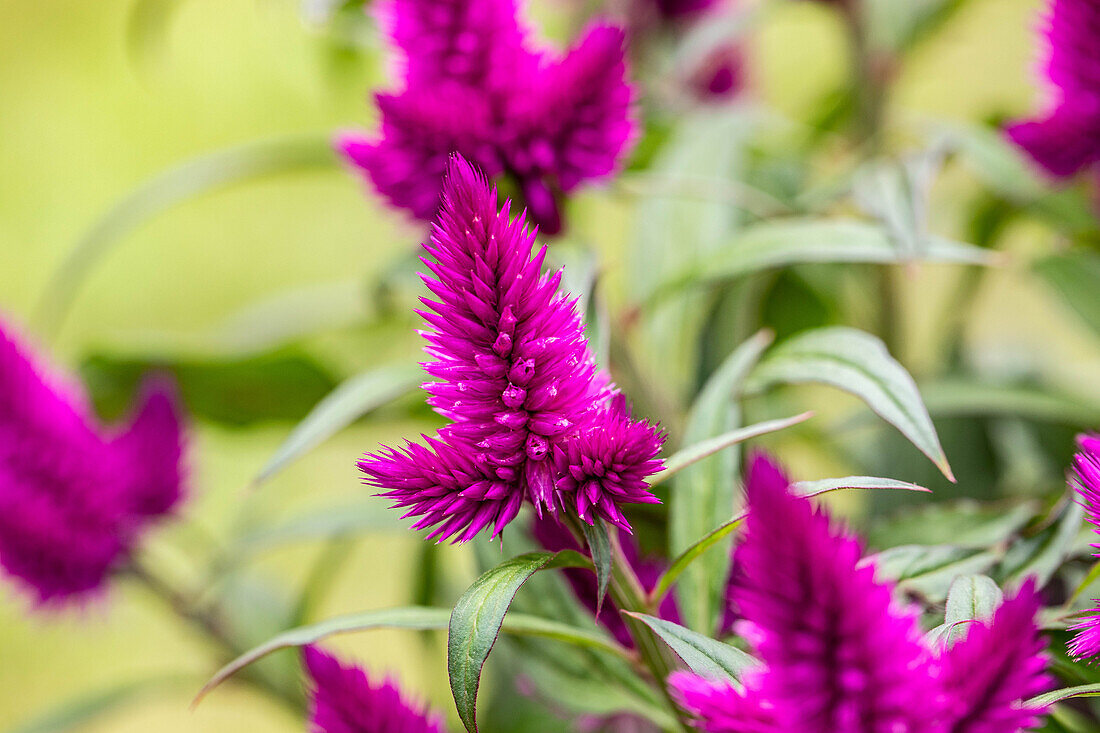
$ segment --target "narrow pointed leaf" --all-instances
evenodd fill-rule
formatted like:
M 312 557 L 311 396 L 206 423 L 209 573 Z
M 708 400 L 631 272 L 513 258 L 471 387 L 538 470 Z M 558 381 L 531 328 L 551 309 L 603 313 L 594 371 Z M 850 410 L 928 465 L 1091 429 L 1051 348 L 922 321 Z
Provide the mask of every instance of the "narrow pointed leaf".
M 600 614 L 609 583 L 613 561 L 608 527 L 602 520 L 597 518 L 593 527 L 581 521 L 581 525 L 592 560 L 597 577 L 597 606 L 596 617 Z
M 642 621 L 667 644 L 695 674 L 714 679 L 728 679 L 739 680 L 744 669 L 758 664 L 757 660 L 750 655 L 734 647 L 698 633 L 670 621 L 639 613 L 626 613 Z
M 305 454 L 371 411 L 416 388 L 424 376 L 417 365 L 389 365 L 370 370 L 346 380 L 317 404 L 314 408 L 292 431 L 254 480 L 254 485 L 262 483 Z
M 686 468 L 726 448 L 760 436 L 788 428 L 810 419 L 814 413 L 806 412 L 792 417 L 766 421 L 730 431 L 716 437 L 707 439 L 678 451 L 665 461 L 665 468 L 649 479 L 650 487 L 662 483 Z
M 916 447 L 929 457 L 948 479 L 954 480 L 934 427 L 914 381 L 908 373 L 888 352 L 881 340 L 862 331 L 844 327 L 827 327 L 799 334 L 773 349 L 754 370 L 747 383 L 748 391 L 761 391 L 774 384 L 816 382 L 830 385 L 859 397 L 875 412 L 905 435 Z
M 481 575 L 455 604 L 449 621 L 447 662 L 451 689 L 460 718 L 468 732 L 476 733 L 476 701 L 482 668 L 496 640 L 509 607 L 517 591 L 538 570 L 562 567 L 591 567 L 590 560 L 575 552 L 565 551 L 557 553 L 537 552 L 528 553 L 507 560 Z
M 1037 696 L 1030 699 L 1025 703 L 1028 707 L 1041 708 L 1069 699 L 1077 697 L 1091 697 L 1100 696 L 1100 684 L 1090 684 L 1058 689 Z
M 676 557 L 737 513 L 736 475 L 739 458 L 736 450 L 727 450 L 700 461 L 680 472 L 669 500 L 669 550 Z M 770 332 L 760 332 L 735 349 L 704 386 L 690 411 L 683 445 L 692 446 L 740 427 L 741 415 L 738 398 L 743 382 L 772 339 Z M 729 543 L 720 537 L 714 541 L 725 549 L 711 553 L 699 564 L 687 567 L 677 587 L 677 596 L 686 626 L 702 633 L 711 632 L 717 622 L 729 568 Z
M 1022 540 L 1013 545 L 1005 555 L 1002 570 L 1006 582 L 1018 583 L 1029 577 L 1035 577 L 1037 586 L 1041 588 L 1052 578 L 1064 561 L 1070 554 L 1084 518 L 1084 508 L 1079 502 L 1072 500 L 1066 502 L 1066 506 L 1058 520 L 1035 535 Z
M 991 618 L 1003 599 L 1003 592 L 992 579 L 984 575 L 967 575 L 958 577 L 951 585 L 947 597 L 945 616 L 945 623 L 955 623 L 972 620 L 986 621 Z

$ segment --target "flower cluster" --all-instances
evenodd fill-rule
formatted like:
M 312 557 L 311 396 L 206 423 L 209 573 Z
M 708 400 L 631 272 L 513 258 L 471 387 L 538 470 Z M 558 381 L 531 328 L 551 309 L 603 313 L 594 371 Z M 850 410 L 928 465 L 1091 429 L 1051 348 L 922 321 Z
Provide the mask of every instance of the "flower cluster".
M 310 699 L 309 719 L 311 733 L 444 733 L 445 729 L 441 717 L 407 699 L 395 683 L 389 680 L 378 683 L 372 682 L 361 668 L 344 664 L 316 647 L 310 646 L 303 650 L 305 667 L 310 679 L 309 689 Z
M 368 482 L 419 519 L 414 528 L 436 527 L 428 538 L 467 541 L 489 525 L 495 538 L 514 517 L 526 498 L 540 515 L 567 505 L 589 524 L 600 518 L 629 529 L 619 504 L 657 501 L 648 491 L 645 478 L 662 467 L 657 455 L 664 439 L 654 427 L 630 417 L 624 401 L 596 368 L 574 301 L 558 290 L 561 274 L 543 275 L 544 247 L 533 257 L 534 233 L 526 227 L 523 214 L 511 221 L 508 201 L 498 211 L 496 192 L 466 160 L 456 157 L 449 166 L 440 213 L 424 261 L 432 274 L 422 278 L 437 300 L 424 297 L 428 362 L 423 367 L 436 381 L 425 384 L 431 406 L 449 422 L 436 437 L 398 449 L 387 448 L 359 462 Z
M 1100 435 L 1083 435 L 1078 437 L 1080 451 L 1075 455 L 1073 472 L 1070 479 L 1085 510 L 1087 519 L 1096 533 L 1100 535 Z M 1077 623 L 1072 627 L 1077 633 L 1069 646 L 1070 655 L 1076 658 L 1093 657 L 1100 653 L 1100 600 L 1096 600 L 1096 607 L 1083 615 Z M 1093 546 L 1100 550 L 1100 545 Z
M 1035 620 L 1039 600 L 1030 582 L 998 609 L 990 622 L 973 624 L 965 638 L 948 649 L 932 649 L 923 642 L 915 615 L 894 601 L 891 585 L 875 582 L 875 564 L 861 560 L 861 547 L 854 538 L 831 527 L 827 515 L 813 509 L 808 500 L 792 495 L 784 475 L 763 457 L 755 457 L 745 484 L 749 507 L 745 538 L 737 553 L 739 567 L 733 597 L 740 615 L 743 634 L 752 641 L 763 665 L 745 674 L 744 689 L 678 672 L 670 680 L 683 706 L 698 718 L 699 727 L 712 733 L 765 733 L 794 730 L 810 733 L 855 733 L 885 731 L 990 733 L 1023 730 L 1036 724 L 1039 711 L 1020 703 L 1043 690 L 1047 682 L 1040 635 Z
M 1057 177 L 1069 177 L 1088 167 L 1100 164 L 1100 45 L 1096 42 L 1100 19 L 1100 5 L 1093 0 L 1053 0 L 1045 29 L 1046 51 L 1042 70 L 1049 89 L 1050 104 L 1038 119 L 1013 124 L 1008 130 L 1009 136 L 1049 173 Z
M 146 525 L 174 509 L 182 497 L 182 424 L 171 384 L 156 378 L 146 383 L 129 426 L 113 432 L 99 427 L 79 390 L 41 367 L 7 329 L 0 325 L 0 566 L 30 592 L 39 603 L 48 604 L 86 596 L 102 588 L 109 573 L 125 561 Z
M 371 138 L 355 133 L 344 135 L 337 144 L 347 159 L 365 174 L 384 198 L 424 220 L 431 220 L 440 205 L 441 182 L 451 153 L 461 154 L 491 176 L 506 176 L 523 196 L 531 216 L 545 234 L 561 229 L 560 198 L 588 180 L 605 177 L 617 169 L 636 132 L 631 110 L 633 93 L 626 81 L 622 29 L 601 23 L 589 28 L 572 49 L 560 57 L 546 50 L 534 50 L 518 14 L 515 0 L 390 0 L 381 10 L 382 20 L 403 61 L 404 85 L 400 92 L 375 96 L 382 119 L 379 133 Z

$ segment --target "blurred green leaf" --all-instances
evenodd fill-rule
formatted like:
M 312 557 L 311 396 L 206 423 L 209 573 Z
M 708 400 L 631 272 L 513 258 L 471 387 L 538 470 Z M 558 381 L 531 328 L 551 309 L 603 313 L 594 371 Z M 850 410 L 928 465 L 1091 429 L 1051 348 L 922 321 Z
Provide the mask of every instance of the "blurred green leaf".
M 123 683 L 115 687 L 66 701 L 44 713 L 38 715 L 26 722 L 9 729 L 7 733 L 63 733 L 77 730 L 94 723 L 106 716 L 161 690 L 177 686 L 190 679 L 180 676 L 149 678 Z
M 1096 334 L 1100 334 L 1100 296 L 1097 292 L 1097 285 L 1100 281 L 1100 254 L 1086 251 L 1077 251 L 1045 257 L 1034 264 L 1035 271 L 1051 286 L 1060 293 L 1066 302 Z
M 896 582 L 900 590 L 920 594 L 928 603 L 939 603 L 945 601 L 951 584 L 960 576 L 986 572 L 996 564 L 1000 556 L 994 551 L 941 545 L 931 546 L 903 545 L 891 548 L 866 558 L 864 562 L 874 561 L 877 577 Z
M 734 647 L 698 633 L 672 622 L 645 614 L 629 612 L 626 614 L 642 621 L 670 647 L 679 656 L 692 672 L 704 677 L 720 680 L 730 679 L 739 680 L 744 670 L 758 664 L 757 660 L 748 654 Z
M 921 392 L 930 413 L 938 417 L 973 416 L 1015 416 L 1077 427 L 1088 428 L 1100 423 L 1100 404 L 1080 395 L 1072 395 L 1050 387 L 1027 384 L 1000 384 L 969 378 L 956 377 L 921 383 Z
M 669 499 L 669 550 L 672 557 L 678 556 L 710 532 L 729 520 L 736 510 L 735 491 L 738 457 L 735 451 L 726 450 L 697 463 L 682 471 Z M 770 334 L 762 331 L 737 348 L 704 386 L 690 412 L 683 444 L 689 447 L 736 429 L 742 419 L 737 399 L 743 381 L 771 340 Z M 729 541 L 719 538 L 720 549 L 684 570 L 677 588 L 677 596 L 686 625 L 702 633 L 711 633 L 716 625 L 729 569 Z
M 380 499 L 368 499 L 352 505 L 342 505 L 296 515 L 286 521 L 248 531 L 232 540 L 225 554 L 234 563 L 240 562 L 257 553 L 300 542 L 344 538 L 369 530 L 376 531 L 381 529 L 400 530 L 400 525 L 395 516 Z
M 255 485 L 262 483 L 305 454 L 371 411 L 416 388 L 424 376 L 417 365 L 388 365 L 371 369 L 348 379 L 323 398 L 294 429 L 265 465 L 254 480 Z
M 995 611 L 1003 599 L 1003 592 L 992 579 L 984 575 L 965 575 L 956 579 L 949 588 L 946 602 L 945 623 L 955 623 L 971 620 L 987 621 L 992 618 Z
M 1003 504 L 978 503 L 973 501 L 931 504 L 923 507 L 912 507 L 874 522 L 866 535 L 869 546 L 882 549 L 900 545 L 914 544 L 927 545 L 950 544 L 960 547 L 988 547 L 1004 541 L 1022 529 L 1039 510 L 1035 502 L 1026 502 L 1007 507 Z
M 451 689 L 459 716 L 468 732 L 476 733 L 476 700 L 483 666 L 496 640 L 509 607 L 517 591 L 535 572 L 545 569 L 568 567 L 592 567 L 591 561 L 575 552 L 564 551 L 559 553 L 533 552 L 508 559 L 480 576 L 456 603 L 451 613 L 448 634 L 447 666 Z
M 779 431 L 806 421 L 814 415 L 811 411 L 791 417 L 765 421 L 742 428 L 736 429 L 679 450 L 666 460 L 664 469 L 650 478 L 648 483 L 652 487 L 658 485 L 691 466 L 727 448 L 759 436 Z
M 764 270 L 802 263 L 857 263 L 902 264 L 914 258 L 898 248 L 885 228 L 879 225 L 853 220 L 792 219 L 765 222 L 746 227 L 733 239 L 698 262 L 665 270 L 664 278 L 650 298 L 654 301 L 688 287 L 702 283 L 732 279 Z M 997 263 L 995 254 L 982 248 L 930 235 L 918 241 L 919 261 L 989 266 Z
M 81 364 L 80 371 L 98 414 L 105 417 L 117 417 L 128 410 L 138 383 L 148 372 L 165 372 L 175 377 L 183 400 L 191 414 L 207 420 L 238 426 L 268 420 L 299 420 L 336 387 L 336 380 L 311 356 L 294 346 L 270 352 L 224 360 L 218 359 L 124 356 L 106 354 L 92 355 Z
M 1058 689 L 1039 695 L 1028 700 L 1025 704 L 1029 707 L 1041 708 L 1070 698 L 1086 696 L 1092 697 L 1100 695 L 1100 684 L 1091 684 Z
M 857 205 L 865 212 L 879 220 L 890 234 L 894 245 L 902 256 L 912 259 L 920 259 L 929 240 L 927 221 L 930 190 L 941 165 L 943 154 L 937 147 L 896 160 L 872 160 L 857 171 L 853 183 L 853 196 Z
M 875 412 L 901 432 L 937 466 L 946 477 L 952 478 L 950 467 L 916 385 L 911 376 L 888 352 L 881 340 L 864 332 L 844 327 L 831 327 L 810 331 L 794 337 L 774 348 L 755 368 L 747 380 L 746 391 L 762 391 L 773 384 L 786 383 L 819 382 L 833 386 L 859 397 Z
M 1076 501 L 1067 499 L 1064 509 L 1057 520 L 1035 535 L 1018 541 L 1006 553 L 1001 569 L 1001 575 L 1007 583 L 1019 583 L 1030 577 L 1034 577 L 1039 588 L 1045 586 L 1070 554 L 1084 518 L 1084 507 Z
M 112 247 L 144 223 L 181 202 L 235 183 L 298 170 L 335 165 L 336 158 L 331 145 L 329 132 L 320 135 L 298 136 L 248 143 L 206 154 L 181 164 L 161 174 L 139 187 L 112 207 L 77 241 L 65 260 L 52 276 L 37 306 L 34 319 L 39 333 L 53 335 L 59 330 L 88 273 Z

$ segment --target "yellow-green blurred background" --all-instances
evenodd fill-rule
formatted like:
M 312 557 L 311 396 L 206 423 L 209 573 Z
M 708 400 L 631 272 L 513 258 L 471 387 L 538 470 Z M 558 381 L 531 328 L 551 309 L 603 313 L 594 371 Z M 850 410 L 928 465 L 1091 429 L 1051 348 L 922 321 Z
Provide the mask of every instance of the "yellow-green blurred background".
M 53 269 L 100 214 L 141 183 L 173 165 L 213 150 L 260 139 L 370 125 L 367 91 L 386 82 L 381 53 L 334 54 L 329 36 L 305 23 L 292 0 L 180 0 L 160 33 L 134 44 L 131 0 L 5 0 L 0 3 L 0 311 L 25 328 Z M 328 166 L 218 190 L 173 208 L 127 236 L 96 266 L 55 343 L 57 358 L 68 366 L 93 349 L 134 349 L 197 338 L 239 309 L 284 289 L 364 280 L 418 240 L 419 230 L 373 200 L 350 173 Z M 183 672 L 191 676 L 87 727 L 91 731 L 302 731 L 304 723 L 244 687 L 229 683 L 192 712 L 187 705 L 199 681 L 216 667 L 218 655 L 142 589 L 119 582 L 105 599 L 79 611 L 35 615 L 15 592 L 0 592 L 0 730 L 5 730 L 67 699 L 127 681 Z M 245 500 L 260 517 L 286 517 L 305 509 L 366 500 L 354 467 L 360 452 L 427 426 L 396 414 L 346 431 L 251 494 L 248 484 L 292 426 L 281 421 L 238 429 L 199 423 L 193 431 L 191 498 L 183 512 L 215 539 L 227 536 Z M 1037 98 L 1031 70 L 1038 0 L 973 0 L 905 69 L 891 107 L 896 112 L 975 120 L 1006 111 L 1025 113 Z M 830 12 L 809 2 L 773 3 L 750 50 L 751 93 L 797 120 L 819 93 L 846 73 L 842 34 Z M 1057 378 L 1097 397 L 1100 356 L 1047 294 L 1010 267 L 985 287 L 970 338 L 978 345 L 988 340 L 1037 360 Z M 312 617 L 408 603 L 410 567 L 420 544 L 413 534 L 387 532 L 358 541 L 333 590 Z M 411 632 L 376 632 L 337 640 L 336 647 L 356 653 L 373 671 L 395 671 L 409 688 L 450 709 L 442 654 Z M 317 338 L 314 350 L 340 374 L 386 360 L 413 359 L 415 341 L 405 332 Z M 605 245 L 615 268 L 628 235 L 629 215 L 609 195 L 589 190 L 574 213 L 585 238 Z M 935 309 L 925 307 L 949 268 L 927 268 L 904 284 L 910 365 L 935 343 Z M 201 581 L 187 569 L 210 552 L 205 538 L 194 530 L 176 526 L 155 535 L 148 551 L 151 559 L 185 582 Z M 294 589 L 321 547 L 306 543 L 263 556 L 249 565 L 275 585 Z M 956 189 L 972 184 L 962 175 L 948 178 L 937 193 L 933 229 L 952 231 Z M 1049 231 L 1024 227 L 1012 234 L 1013 247 L 1025 251 L 1051 245 Z M 562 2 L 535 1 L 537 18 L 554 18 Z M 461 549 L 442 553 L 460 573 L 469 569 Z

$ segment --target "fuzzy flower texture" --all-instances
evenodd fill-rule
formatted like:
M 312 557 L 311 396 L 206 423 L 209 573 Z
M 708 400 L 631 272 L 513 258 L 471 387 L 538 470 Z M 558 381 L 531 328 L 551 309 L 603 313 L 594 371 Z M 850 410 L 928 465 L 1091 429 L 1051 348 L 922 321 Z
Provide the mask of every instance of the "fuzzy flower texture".
M 496 192 L 467 161 L 456 157 L 449 166 L 441 211 L 423 261 L 432 274 L 422 278 L 436 299 L 423 298 L 428 357 L 423 368 L 437 380 L 424 384 L 430 406 L 449 422 L 435 437 L 366 456 L 359 464 L 368 484 L 379 488 L 410 516 L 420 517 L 413 528 L 435 527 L 428 539 L 467 541 L 489 526 L 495 538 L 517 514 L 526 499 L 538 513 L 556 514 L 564 506 L 591 524 L 599 517 L 626 530 L 630 526 L 620 507 L 623 503 L 656 503 L 645 479 L 663 465 L 657 457 L 664 437 L 655 427 L 631 417 L 624 399 L 598 370 L 587 344 L 575 300 L 558 290 L 561 274 L 542 274 L 545 246 L 533 257 L 534 232 L 525 227 L 524 214 L 511 221 L 508 201 L 498 211 Z
M 933 648 L 923 641 L 915 614 L 894 602 L 892 586 L 875 581 L 875 564 L 862 560 L 857 540 L 832 527 L 826 514 L 814 510 L 809 501 L 791 494 L 787 478 L 765 458 L 754 458 L 745 484 L 749 505 L 745 539 L 736 552 L 740 570 L 733 594 L 744 636 L 752 641 L 762 665 L 745 673 L 743 687 L 679 672 L 669 678 L 682 706 L 696 717 L 698 728 L 711 733 L 1010 733 L 1035 727 L 1040 711 L 1021 704 L 1047 687 L 1042 640 L 1034 618 L 1040 605 L 1031 581 L 1002 604 L 990 621 L 970 623 L 966 637 L 949 647 Z
M 1096 533 L 1100 535 L 1100 435 L 1083 435 L 1078 437 L 1079 452 L 1075 455 L 1073 470 L 1070 477 L 1070 482 L 1077 492 L 1080 502 L 1084 506 L 1087 519 Z M 1100 599 L 1096 599 L 1094 608 L 1084 614 L 1072 628 L 1078 632 L 1068 647 L 1070 654 L 1077 659 L 1100 655 Z M 1096 556 L 1100 558 L 1100 544 L 1093 544 L 1097 551 Z
M 173 510 L 182 497 L 182 421 L 171 384 L 157 378 L 146 382 L 131 422 L 121 429 L 105 429 L 98 424 L 79 389 L 47 371 L 0 323 L 0 566 L 40 604 L 52 605 L 93 595 L 102 589 L 110 572 L 124 563 L 146 526 Z
M 607 177 L 620 165 L 635 135 L 631 89 L 626 80 L 623 30 L 607 24 L 594 24 L 564 56 L 534 47 L 518 16 L 517 0 L 388 0 L 379 10 L 380 19 L 399 55 L 404 81 L 401 91 L 375 95 L 381 119 L 379 132 L 372 136 L 345 134 L 336 145 L 390 203 L 425 221 L 433 219 L 440 205 L 440 186 L 450 155 L 459 153 L 492 177 L 505 176 L 522 197 L 534 222 L 548 235 L 561 230 L 561 198 L 586 181 Z
M 311 645 L 303 650 L 304 663 L 309 679 L 309 711 L 310 733 L 444 733 L 445 729 L 440 716 L 409 700 L 392 681 L 373 682 L 360 667 L 345 663 Z
M 1061 178 L 1070 177 L 1090 167 L 1100 176 L 1100 42 L 1100 4 L 1094 0 L 1053 0 L 1046 19 L 1044 56 L 1042 70 L 1046 82 L 1048 99 L 1045 110 L 1036 119 L 1015 124 L 1008 128 L 1009 137 L 1052 175 Z

